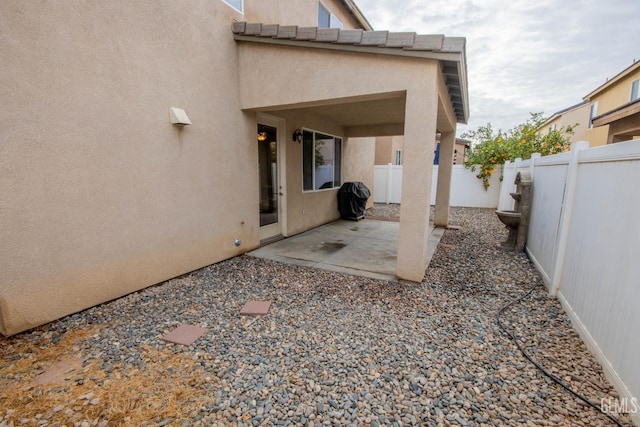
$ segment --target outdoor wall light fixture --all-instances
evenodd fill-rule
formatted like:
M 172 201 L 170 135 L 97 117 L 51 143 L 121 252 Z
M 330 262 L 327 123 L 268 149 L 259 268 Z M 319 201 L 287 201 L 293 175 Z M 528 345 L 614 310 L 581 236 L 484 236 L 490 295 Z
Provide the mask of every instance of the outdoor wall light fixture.
M 174 107 L 170 107 L 170 122 L 175 125 L 179 126 L 190 125 L 192 124 L 189 118 L 184 110 L 180 108 Z
M 259 132 L 257 135 L 257 140 L 260 142 L 262 142 L 266 140 L 267 138 L 267 133 L 265 132 Z
M 301 129 L 296 129 L 294 132 L 292 137 L 295 142 L 301 143 L 303 139 L 303 134 Z

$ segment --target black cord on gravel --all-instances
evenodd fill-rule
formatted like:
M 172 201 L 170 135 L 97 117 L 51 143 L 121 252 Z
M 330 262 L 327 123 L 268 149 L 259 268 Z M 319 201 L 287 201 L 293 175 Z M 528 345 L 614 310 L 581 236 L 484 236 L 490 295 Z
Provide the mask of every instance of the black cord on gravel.
M 618 426 L 623 427 L 625 426 L 616 418 L 610 414 L 606 413 L 597 405 L 588 400 L 588 399 L 574 390 L 557 377 L 547 370 L 539 363 L 529 355 L 521 345 L 517 337 L 508 330 L 502 321 L 501 316 L 509 307 L 518 303 L 532 294 L 541 283 L 536 283 L 529 291 L 517 298 L 512 300 L 500 308 L 496 316 L 498 325 L 511 341 L 513 341 L 526 359 L 530 362 L 547 377 L 577 398 L 585 403 L 599 413 L 605 416 Z

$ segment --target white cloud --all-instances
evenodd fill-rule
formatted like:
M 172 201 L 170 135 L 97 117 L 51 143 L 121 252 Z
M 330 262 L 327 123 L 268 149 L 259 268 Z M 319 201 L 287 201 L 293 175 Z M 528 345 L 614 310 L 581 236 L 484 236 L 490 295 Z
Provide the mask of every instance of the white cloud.
M 534 2 L 517 0 L 416 0 L 356 0 L 359 6 L 374 28 L 395 31 L 414 31 L 424 34 L 441 34 L 466 37 L 471 119 L 468 126 L 460 126 L 461 129 L 474 129 L 489 122 L 496 128 L 507 129 L 527 119 L 530 112 L 543 112 L 547 115 L 581 101 L 585 95 L 631 64 L 634 58 L 640 60 L 640 27 L 636 22 L 640 9 L 639 0 L 538 0 Z

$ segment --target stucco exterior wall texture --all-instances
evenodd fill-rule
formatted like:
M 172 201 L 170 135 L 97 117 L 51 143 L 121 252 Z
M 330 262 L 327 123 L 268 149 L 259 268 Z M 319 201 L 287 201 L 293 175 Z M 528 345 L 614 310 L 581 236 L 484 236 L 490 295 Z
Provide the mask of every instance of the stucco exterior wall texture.
M 390 163 L 395 164 L 395 156 L 396 150 L 402 150 L 403 146 L 403 135 L 397 136 L 376 137 L 375 158 L 375 165 L 386 165 Z
M 422 158 L 411 151 L 433 149 L 421 136 L 436 132 L 438 62 L 406 58 L 382 61 L 375 55 L 300 49 L 291 47 L 240 45 L 231 36 L 233 20 L 317 26 L 317 1 L 273 2 L 246 0 L 244 16 L 219 0 L 109 2 L 32 2 L 8 0 L 0 11 L 0 97 L 4 102 L 0 114 L 0 178 L 4 186 L 0 195 L 0 334 L 10 335 L 259 247 L 257 112 L 262 111 L 286 120 L 286 235 L 295 234 L 338 218 L 336 190 L 302 192 L 302 146 L 290 138 L 293 130 L 304 127 L 343 137 L 344 167 L 368 158 L 372 167 L 375 149 L 371 139 L 352 141 L 340 124 L 291 105 L 295 103 L 369 94 L 373 91 L 407 93 L 407 108 L 416 108 L 416 114 L 434 116 L 427 124 L 406 130 L 406 158 Z M 415 199 L 402 215 L 401 234 L 426 236 L 427 225 L 413 209 L 428 209 L 429 194 Z M 357 22 L 334 0 L 323 2 L 348 28 L 357 28 Z M 169 107 L 184 108 L 193 125 L 181 127 L 169 123 Z M 406 175 L 406 180 L 430 188 L 431 168 L 417 168 L 419 176 Z M 426 248 L 411 247 L 418 241 L 413 237 L 400 250 L 421 258 Z M 343 170 L 343 181 L 354 178 L 370 179 L 362 170 Z M 293 67 L 304 60 L 306 67 Z
M 346 142 L 343 152 L 344 158 L 344 171 L 343 182 L 363 182 L 370 191 L 371 195 L 367 202 L 367 208 L 372 207 L 374 203 L 373 193 L 374 189 L 374 164 L 376 144 L 376 138 L 371 137 L 367 138 L 349 138 Z
M 599 116 L 615 109 L 629 102 L 630 98 L 632 82 L 640 78 L 640 68 L 636 69 L 608 86 L 601 91 L 592 96 L 589 101 L 589 107 L 597 102 L 598 104 L 596 116 Z M 610 125 L 605 125 L 585 130 L 585 139 L 590 142 L 590 147 L 603 145 L 607 144 L 607 139 Z
M 220 1 L 198 0 L 187 2 L 152 0 L 131 2 L 4 2 L 0 15 L 0 59 L 1 121 L 0 167 L 3 189 L 0 198 L 0 333 L 9 335 L 258 247 L 257 154 L 255 147 L 255 113 L 242 113 L 238 89 L 238 48 L 229 30 L 234 19 L 317 25 L 317 1 L 310 0 L 271 4 L 256 0 L 244 0 L 247 18 Z M 181 128 L 169 124 L 170 106 L 184 108 L 194 125 Z M 348 29 L 355 24 L 346 16 L 339 17 Z M 237 237 L 242 243 L 238 248 L 233 243 Z M 329 212 L 316 213 L 326 219 Z

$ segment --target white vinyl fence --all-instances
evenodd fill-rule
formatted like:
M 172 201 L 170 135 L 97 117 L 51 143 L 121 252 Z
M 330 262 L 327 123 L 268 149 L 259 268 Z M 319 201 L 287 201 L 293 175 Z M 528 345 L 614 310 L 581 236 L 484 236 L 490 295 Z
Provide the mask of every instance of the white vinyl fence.
M 507 163 L 504 169 L 504 179 L 498 204 L 501 209 L 513 209 L 513 201 L 508 192 L 514 192 L 513 181 L 518 170 L 531 171 L 533 193 L 526 251 L 542 275 L 551 293 L 558 297 L 584 341 L 597 357 L 622 398 L 632 399 L 640 397 L 640 332 L 640 310 L 638 306 L 640 299 L 640 223 L 637 218 L 640 208 L 640 140 L 589 149 L 586 142 L 575 143 L 569 153 L 535 158 L 523 162 Z M 640 421 L 640 413 L 634 416 L 637 425 Z
M 481 180 L 476 177 L 477 172 L 473 172 L 462 165 L 454 165 L 452 171 L 452 177 L 450 199 L 450 206 L 497 208 L 500 189 L 500 169 L 492 175 L 489 189 L 485 191 Z M 402 166 L 389 165 L 383 166 L 374 166 L 374 203 L 401 203 L 402 173 Z M 437 164 L 433 169 L 431 196 L 431 205 L 435 204 L 438 170 Z

